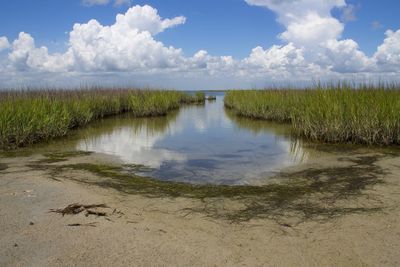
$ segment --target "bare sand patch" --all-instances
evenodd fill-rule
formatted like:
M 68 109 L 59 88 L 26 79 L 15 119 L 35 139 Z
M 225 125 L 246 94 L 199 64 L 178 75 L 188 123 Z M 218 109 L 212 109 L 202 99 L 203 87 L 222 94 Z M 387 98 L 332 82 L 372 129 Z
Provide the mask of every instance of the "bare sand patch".
M 297 194 L 295 199 L 290 198 L 290 206 L 280 205 L 281 210 L 272 210 L 274 216 L 268 216 L 268 206 L 248 206 L 261 209 L 257 216 L 248 217 L 244 220 L 233 220 L 227 215 L 245 210 L 250 198 L 243 201 L 225 195 L 200 198 L 187 196 L 151 195 L 136 191 L 125 191 L 115 187 L 100 186 L 113 179 L 92 171 L 75 168 L 55 169 L 34 167 L 44 157 L 38 156 L 0 159 L 3 167 L 0 171 L 0 266 L 206 266 L 398 266 L 400 262 L 400 192 L 399 188 L 400 158 L 391 155 L 362 153 L 340 157 L 325 157 L 304 166 L 288 169 L 281 177 L 282 181 L 292 181 L 295 173 L 300 180 L 312 179 L 307 181 L 312 186 L 321 185 L 309 194 Z M 83 212 L 75 215 L 51 213 L 51 209 L 63 208 L 73 203 L 94 204 L 105 203 L 109 208 L 106 216 L 87 215 Z M 92 163 L 100 164 L 103 158 L 98 155 L 81 155 L 70 159 L 44 163 L 56 166 Z M 338 214 L 324 214 L 309 217 L 301 215 L 303 209 L 296 213 L 292 208 L 320 203 L 321 212 L 337 207 Z M 343 183 L 340 178 L 349 174 L 379 181 L 364 185 L 358 180 L 353 184 Z M 336 203 L 330 202 L 338 192 L 350 193 L 340 197 Z M 325 184 L 335 178 L 339 183 Z M 328 185 L 334 186 L 336 190 L 326 190 Z M 341 214 L 345 207 L 349 212 Z M 360 186 L 353 190 L 350 186 Z

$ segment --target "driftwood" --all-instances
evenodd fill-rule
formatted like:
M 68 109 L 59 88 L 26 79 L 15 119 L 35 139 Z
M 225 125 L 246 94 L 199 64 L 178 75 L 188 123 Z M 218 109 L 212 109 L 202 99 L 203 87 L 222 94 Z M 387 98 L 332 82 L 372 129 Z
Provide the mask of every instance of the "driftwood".
M 110 208 L 105 204 L 98 204 L 86 205 L 76 203 L 72 204 L 71 204 L 64 208 L 60 209 L 51 209 L 50 212 L 52 212 L 62 214 L 62 216 L 66 215 L 74 215 L 78 214 L 82 212 L 85 212 L 85 216 L 93 215 L 102 216 L 107 216 L 107 213 L 105 212 L 93 210 L 93 209 L 100 208 Z

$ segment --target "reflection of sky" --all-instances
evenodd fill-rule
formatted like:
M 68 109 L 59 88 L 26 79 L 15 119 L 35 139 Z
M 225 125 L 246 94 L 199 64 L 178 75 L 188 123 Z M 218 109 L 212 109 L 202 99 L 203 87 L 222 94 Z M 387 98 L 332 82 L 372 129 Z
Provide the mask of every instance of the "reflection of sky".
M 159 168 L 164 161 L 168 160 L 181 161 L 185 160 L 185 156 L 171 150 L 161 149 L 157 149 L 155 146 L 156 142 L 163 139 L 163 134 L 156 133 L 152 132 L 151 134 L 143 127 L 136 131 L 129 127 L 115 129 L 111 134 L 107 134 L 94 138 L 79 142 L 77 149 L 81 150 L 94 151 L 100 153 L 115 155 L 117 156 L 126 163 L 130 163 L 141 164 L 155 168 Z
M 238 184 L 257 183 L 264 178 L 270 176 L 284 167 L 296 164 L 302 158 L 293 153 L 293 148 L 290 141 L 282 137 L 277 137 L 274 133 L 272 128 L 270 132 L 264 131 L 255 135 L 249 129 L 239 128 L 226 115 L 223 108 L 223 97 L 219 96 L 216 102 L 207 102 L 206 106 L 192 106 L 182 107 L 176 119 L 162 132 L 146 131 L 146 124 L 139 128 L 133 129 L 128 125 L 117 127 L 110 133 L 83 140 L 78 144 L 78 149 L 99 152 L 118 156 L 125 163 L 143 164 L 156 169 L 150 175 L 163 179 L 199 183 L 219 183 Z M 297 147 L 297 152 L 303 153 L 301 147 Z

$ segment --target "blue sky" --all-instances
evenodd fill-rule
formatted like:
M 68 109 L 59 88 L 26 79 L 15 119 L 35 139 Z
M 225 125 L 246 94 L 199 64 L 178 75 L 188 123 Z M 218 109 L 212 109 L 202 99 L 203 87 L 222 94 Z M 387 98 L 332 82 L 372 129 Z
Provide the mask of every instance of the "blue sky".
M 34 39 L 35 49 L 45 46 L 50 56 L 56 53 L 65 53 L 71 45 L 69 33 L 75 23 L 84 24 L 94 18 L 101 26 L 114 25 L 116 14 L 125 14 L 132 5 L 147 6 L 157 10 L 161 20 L 184 16 L 186 21 L 152 34 L 152 39 L 160 42 L 165 46 L 180 49 L 181 56 L 185 62 L 199 51 L 207 51 L 207 55 L 214 57 L 203 63 L 209 66 L 217 64 L 222 68 L 226 67 L 226 60 L 219 64 L 222 56 L 231 56 L 239 66 L 231 73 L 241 86 L 262 86 L 265 80 L 280 80 L 276 72 L 270 72 L 271 65 L 286 71 L 285 63 L 291 66 L 295 63 L 274 59 L 280 57 L 283 50 L 267 53 L 275 45 L 284 47 L 293 43 L 284 52 L 288 58 L 297 57 L 296 64 L 302 57 L 306 58 L 308 66 L 302 65 L 304 75 L 312 64 L 322 68 L 317 70 L 313 67 L 313 71 L 309 76 L 320 78 L 325 76 L 332 78 L 360 73 L 365 77 L 370 77 L 372 72 L 389 73 L 391 78 L 395 76 L 397 62 L 382 62 L 386 59 L 400 56 L 395 48 L 383 49 L 385 54 L 373 58 L 378 48 L 387 37 L 386 33 L 390 28 L 395 34 L 400 27 L 400 2 L 393 0 L 374 1 L 370 0 L 329 0 L 325 1 L 307 0 L 284 0 L 279 2 L 298 2 L 297 6 L 275 5 L 273 0 L 200 0 L 179 0 L 123 1 L 117 6 L 113 0 L 15 0 L 0 2 L 0 36 L 7 38 L 9 46 L 0 53 L 3 63 L 3 74 L 17 79 L 22 69 L 33 79 L 45 76 L 54 71 L 45 68 L 39 61 L 46 58 L 42 57 L 33 58 L 39 53 L 28 52 L 27 57 L 31 57 L 35 64 L 26 62 L 26 68 L 13 69 L 10 54 L 16 51 L 11 44 L 19 38 L 20 32 L 24 32 Z M 146 85 L 152 86 L 151 81 L 154 77 L 161 80 L 170 75 L 163 70 L 159 73 L 153 69 L 159 70 L 167 65 L 177 75 L 172 63 L 166 63 L 162 60 L 162 67 L 158 66 L 144 69 L 128 66 L 88 68 L 83 70 L 72 66 L 57 71 L 61 82 L 68 72 L 82 77 L 95 76 L 105 71 L 110 79 L 114 76 L 110 73 L 115 71 L 115 79 L 120 79 L 120 74 L 132 73 L 139 85 L 142 79 Z M 322 36 L 317 40 L 300 40 L 296 33 L 295 22 L 287 19 L 287 13 L 291 8 L 305 10 L 317 14 L 316 20 L 327 22 L 325 32 L 333 31 L 328 37 Z M 207 86 L 206 80 L 213 80 L 212 86 L 222 87 L 230 85 L 222 80 L 228 74 L 212 70 L 190 73 L 185 68 L 183 76 L 202 78 L 201 86 Z M 325 60 L 322 64 L 316 55 L 310 55 L 315 49 L 311 41 L 326 45 L 329 40 L 353 40 L 357 45 L 356 50 L 351 43 L 331 43 L 328 50 L 322 50 L 318 53 L 334 58 L 333 63 Z M 252 79 L 242 73 L 251 60 L 252 68 L 257 64 L 263 68 L 260 75 Z M 197 87 L 185 81 L 177 81 L 176 85 L 169 81 L 165 84 L 169 87 Z M 365 67 L 369 59 L 381 62 L 385 67 Z M 341 56 L 345 58 L 356 57 L 357 62 L 336 62 Z M 257 59 L 251 57 L 252 50 L 257 47 L 262 47 Z M 347 49 L 350 54 L 337 56 L 328 54 Z M 304 12 L 299 12 L 297 21 L 306 21 Z M 126 52 L 113 45 L 111 53 Z M 280 34 L 287 32 L 289 37 L 283 39 Z M 142 73 L 147 71 L 155 74 L 150 77 Z M 284 77 L 294 77 L 289 69 L 289 75 Z M 7 84 L 0 79 L 0 86 Z M 91 5 L 82 1 L 94 1 Z M 314 26 L 307 24 L 311 32 Z M 396 42 L 396 33 L 391 43 Z M 49 83 L 57 82 L 51 74 L 53 78 Z M 365 53 L 363 58 L 357 52 Z M 296 49 L 301 49 L 301 56 Z M 110 3 L 96 3 L 104 1 Z M 327 7 L 329 13 L 324 12 Z M 133 61 L 139 59 L 132 57 Z

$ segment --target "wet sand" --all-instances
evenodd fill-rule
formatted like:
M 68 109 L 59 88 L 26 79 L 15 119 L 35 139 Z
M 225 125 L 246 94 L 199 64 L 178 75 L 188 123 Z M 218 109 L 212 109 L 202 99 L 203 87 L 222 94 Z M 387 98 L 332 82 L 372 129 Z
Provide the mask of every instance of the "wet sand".
M 363 165 L 353 165 L 361 156 L 353 154 L 344 158 L 326 157 L 299 167 L 286 170 L 286 174 L 322 168 L 334 169 L 342 167 L 357 168 L 358 172 L 364 168 L 367 176 L 373 172 L 368 166 L 373 165 L 380 168 L 373 177 L 383 182 L 369 184 L 357 191 L 352 191 L 335 203 L 325 202 L 321 205 L 337 207 L 355 208 L 344 214 L 336 213 L 308 217 L 300 216 L 292 210 L 282 210 L 280 214 L 273 217 L 259 216 L 238 222 L 223 216 L 228 210 L 240 205 L 236 200 L 223 197 L 208 199 L 185 197 L 150 196 L 137 193 L 129 194 L 118 189 L 81 182 L 85 180 L 100 181 L 105 178 L 84 170 L 64 169 L 58 172 L 45 168 L 34 168 L 33 164 L 42 156 L 0 158 L 0 266 L 400 266 L 400 157 L 383 154 L 373 162 L 367 162 L 368 158 L 376 155 L 363 154 Z M 91 204 L 106 203 L 111 209 L 104 209 L 109 215 L 105 217 L 79 215 L 64 215 L 48 212 L 52 209 L 62 208 L 73 203 Z M 53 165 L 70 164 L 85 162 L 100 162 L 102 158 L 93 155 L 69 158 L 65 161 L 49 163 Z M 294 199 L 293 203 L 327 199 L 332 202 L 336 192 L 313 192 L 313 196 L 308 199 Z M 335 172 L 325 172 L 324 179 L 337 179 Z M 90 224 L 85 226 L 67 226 L 70 224 Z

